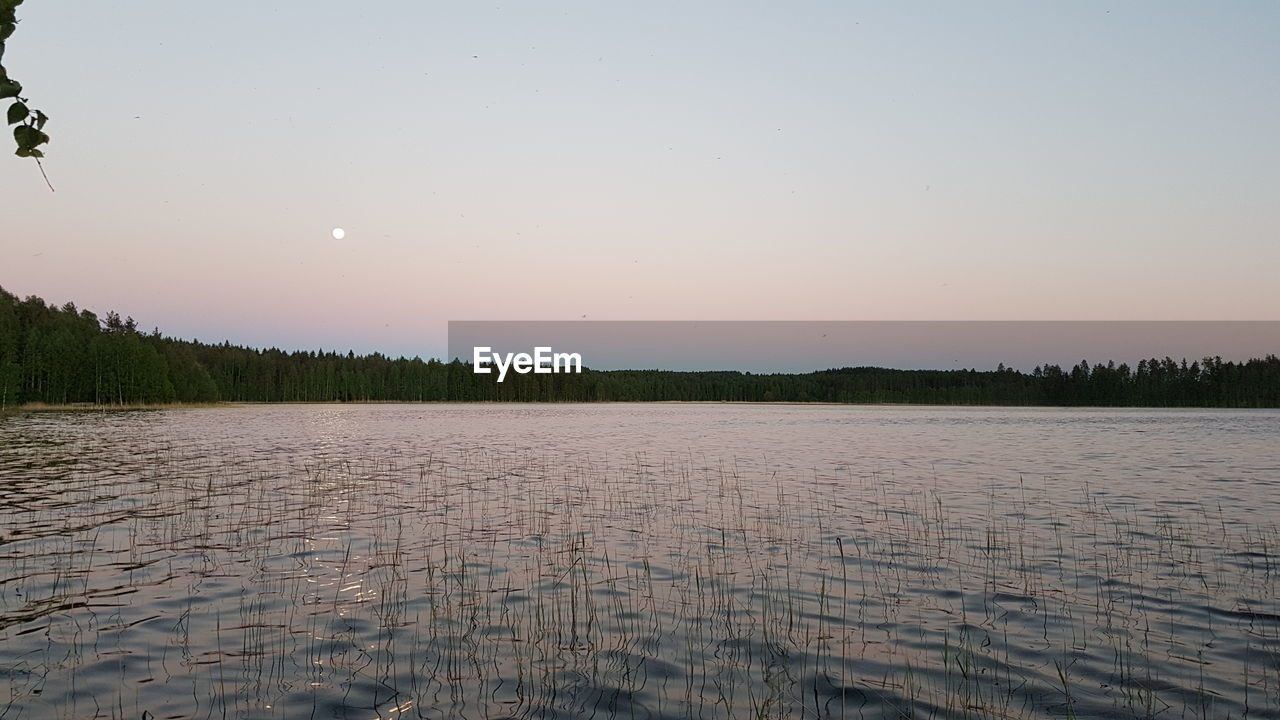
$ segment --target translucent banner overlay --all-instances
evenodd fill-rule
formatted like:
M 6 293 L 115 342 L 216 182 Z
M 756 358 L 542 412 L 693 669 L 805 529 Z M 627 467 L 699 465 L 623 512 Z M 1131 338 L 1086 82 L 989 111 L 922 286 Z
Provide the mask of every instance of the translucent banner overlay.
M 844 367 L 878 367 L 909 370 L 995 369 L 1000 365 L 1025 372 L 1049 363 L 1069 367 L 1082 361 L 1136 365 L 1140 360 L 1168 358 L 1193 361 L 1212 356 L 1236 362 L 1280 353 L 1280 321 L 660 321 L 583 321 L 450 321 L 448 333 L 448 359 L 471 363 L 480 347 L 488 363 L 494 359 L 516 361 L 522 352 L 532 358 L 540 347 L 546 359 L 555 353 L 580 356 L 582 366 L 594 370 L 727 370 L 756 373 L 796 373 Z M 497 380 L 496 366 L 490 376 Z

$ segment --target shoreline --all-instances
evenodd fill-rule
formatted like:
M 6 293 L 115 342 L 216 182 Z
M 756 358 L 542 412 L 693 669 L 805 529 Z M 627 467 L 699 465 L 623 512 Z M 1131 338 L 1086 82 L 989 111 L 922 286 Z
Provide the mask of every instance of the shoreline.
M 96 412 L 177 410 L 230 407 L 240 403 L 209 402 L 193 403 L 142 403 L 108 404 L 80 403 L 54 404 L 35 402 L 1 408 L 0 414 L 23 413 L 66 412 Z
M 1094 409 L 1111 410 L 1276 410 L 1280 408 L 1270 407 L 1203 406 L 1197 405 L 1175 406 L 1119 405 L 1053 405 L 1025 404 L 1013 405 L 970 403 L 941 404 L 933 403 L 869 403 L 814 401 L 671 400 L 631 401 L 540 401 L 424 400 L 420 401 L 370 400 L 366 401 L 247 401 L 102 404 L 84 403 L 53 404 L 36 402 L 0 408 L 0 417 L 28 413 L 119 412 L 138 412 L 205 409 L 224 409 L 241 407 L 298 405 L 305 406 L 335 405 L 340 406 L 401 405 L 516 405 L 520 406 L 555 405 L 633 405 L 748 406 L 938 408 L 1002 408 L 1076 410 Z

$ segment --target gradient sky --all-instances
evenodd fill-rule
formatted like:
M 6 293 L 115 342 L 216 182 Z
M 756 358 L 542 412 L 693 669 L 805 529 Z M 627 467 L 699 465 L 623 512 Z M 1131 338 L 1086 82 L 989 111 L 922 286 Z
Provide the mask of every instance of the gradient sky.
M 442 356 L 450 319 L 972 319 L 1276 319 L 1280 314 L 1280 73 L 1280 4 L 1274 2 L 868 3 L 630 3 L 220 2 L 30 0 L 4 59 L 35 106 L 48 112 L 50 194 L 31 161 L 1 157 L 0 287 L 127 316 L 176 336 L 259 345 Z

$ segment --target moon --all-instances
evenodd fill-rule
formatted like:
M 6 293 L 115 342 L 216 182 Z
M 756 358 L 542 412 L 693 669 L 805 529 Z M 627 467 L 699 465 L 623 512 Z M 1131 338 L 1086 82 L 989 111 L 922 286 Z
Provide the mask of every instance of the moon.
M 340 227 L 335 227 L 332 231 L 332 237 L 336 240 L 340 240 L 344 239 L 346 233 L 344 229 Z

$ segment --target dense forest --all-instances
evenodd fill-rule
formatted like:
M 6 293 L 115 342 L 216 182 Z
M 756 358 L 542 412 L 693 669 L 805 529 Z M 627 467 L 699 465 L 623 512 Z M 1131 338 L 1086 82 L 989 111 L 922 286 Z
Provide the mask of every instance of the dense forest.
M 1002 368 L 995 370 L 912 371 L 861 367 L 792 374 L 639 370 L 508 376 L 501 384 L 461 363 L 332 352 L 296 352 L 187 341 L 139 331 L 134 321 L 111 312 L 103 318 L 70 304 L 55 307 L 34 296 L 20 300 L 0 288 L 0 408 L 35 402 L 50 404 L 119 404 L 236 401 L 260 402 L 407 401 L 717 401 L 1128 406 L 1280 407 L 1280 359 L 1273 355 L 1240 363 L 1208 358 L 1192 362 L 1151 358 L 1133 366 L 1082 362 L 1068 369 L 1048 364 L 1028 373 Z

